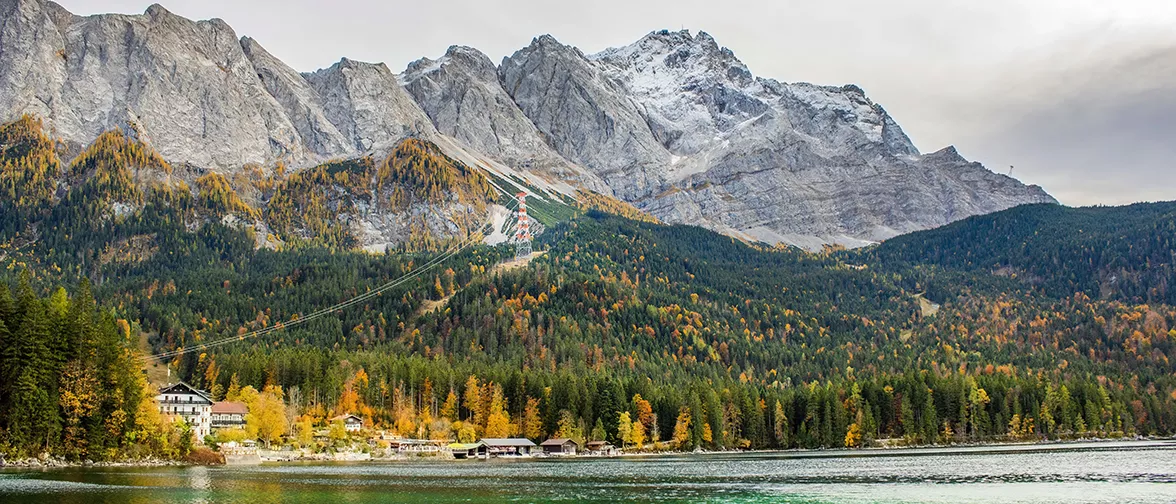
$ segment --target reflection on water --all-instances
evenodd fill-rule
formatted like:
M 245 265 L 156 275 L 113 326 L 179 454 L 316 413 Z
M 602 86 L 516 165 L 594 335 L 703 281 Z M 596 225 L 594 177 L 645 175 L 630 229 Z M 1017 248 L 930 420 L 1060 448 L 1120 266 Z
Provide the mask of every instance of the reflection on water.
M 0 471 L 0 502 L 150 504 L 169 502 L 266 504 L 282 502 L 342 504 L 352 502 L 546 502 L 559 501 L 863 503 L 973 502 L 977 503 L 1176 502 L 1176 443 L 1117 443 L 1043 448 L 915 450 L 848 452 L 701 455 L 634 458 L 490 461 L 427 461 L 339 464 L 294 464 L 205 468 L 104 468 Z

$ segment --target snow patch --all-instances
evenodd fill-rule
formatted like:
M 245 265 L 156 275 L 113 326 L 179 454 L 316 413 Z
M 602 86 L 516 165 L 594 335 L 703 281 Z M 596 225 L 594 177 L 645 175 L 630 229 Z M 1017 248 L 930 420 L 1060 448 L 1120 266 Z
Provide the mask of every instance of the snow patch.
M 487 245 L 492 246 L 507 242 L 509 238 L 506 233 L 506 224 L 511 212 L 506 207 L 499 205 L 491 205 L 490 210 L 491 214 L 492 232 L 484 238 L 483 242 Z
M 381 254 L 386 254 L 389 246 L 393 244 L 389 243 L 375 243 L 377 244 L 365 245 L 362 249 L 363 251 L 368 253 L 380 255 Z
M 863 247 L 875 244 L 878 242 L 842 234 L 831 236 L 819 236 L 790 233 L 781 233 L 764 226 L 759 226 L 742 230 L 741 234 L 750 237 L 754 240 L 773 245 L 785 244 L 811 251 L 820 251 L 825 244 L 838 244 L 850 249 Z
M 423 58 L 410 64 L 406 70 L 396 76 L 397 81 L 399 85 L 403 86 L 426 75 L 441 69 L 449 60 L 449 56 L 443 56 L 434 61 L 427 58 Z

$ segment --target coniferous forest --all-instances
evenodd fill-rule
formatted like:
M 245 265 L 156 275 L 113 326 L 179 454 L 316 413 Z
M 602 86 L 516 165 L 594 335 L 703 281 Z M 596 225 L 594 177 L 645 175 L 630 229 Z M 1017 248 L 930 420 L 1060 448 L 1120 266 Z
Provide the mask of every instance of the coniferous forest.
M 514 252 L 512 245 L 468 247 L 414 280 L 346 310 L 272 333 L 165 359 L 175 375 L 219 398 L 280 406 L 279 420 L 249 434 L 269 443 L 305 443 L 337 413 L 357 413 L 395 434 L 443 439 L 519 436 L 607 440 L 630 449 L 820 448 L 1174 434 L 1176 430 L 1176 272 L 1176 204 L 1162 203 L 1113 208 L 1022 207 L 900 237 L 866 249 L 817 252 L 747 243 L 692 226 L 662 224 L 598 194 L 548 222 L 535 247 L 546 252 L 523 268 L 499 268 Z M 448 194 L 486 205 L 492 190 L 486 179 L 416 139 L 385 160 L 329 165 L 286 177 L 281 171 L 246 183 L 205 174 L 190 189 L 166 162 L 130 134 L 110 132 L 68 163 L 31 117 L 1 128 L 0 326 L 0 451 L 29 454 L 47 451 L 73 458 L 107 459 L 187 453 L 191 437 L 153 413 L 151 385 L 142 371 L 144 356 L 242 336 L 374 289 L 438 257 L 438 241 L 422 236 L 394 252 L 376 255 L 353 250 L 347 229 L 335 225 L 319 184 L 348 184 L 346 173 L 372 173 L 394 202 L 444 200 Z M 279 247 L 261 247 L 253 231 L 223 218 L 246 219 L 275 215 Z M 276 204 L 261 211 L 238 195 L 248 191 Z

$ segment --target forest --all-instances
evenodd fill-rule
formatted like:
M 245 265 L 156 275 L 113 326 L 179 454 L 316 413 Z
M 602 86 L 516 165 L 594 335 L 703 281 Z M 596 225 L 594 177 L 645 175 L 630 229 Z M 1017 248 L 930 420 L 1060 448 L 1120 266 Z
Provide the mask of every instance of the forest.
M 512 246 L 474 246 L 446 259 L 417 279 L 328 317 L 225 345 L 168 358 L 165 363 L 181 378 L 215 396 L 281 404 L 278 426 L 258 435 L 268 442 L 294 442 L 338 413 L 359 413 L 380 428 L 407 436 L 459 439 L 513 435 L 607 440 L 631 450 L 818 448 L 1173 434 L 1176 429 L 1176 380 L 1173 366 L 1176 313 L 1172 298 L 1172 203 L 1086 209 L 1029 205 L 894 239 L 864 250 L 814 252 L 740 241 L 693 226 L 665 225 L 602 195 L 579 207 L 553 208 L 535 247 L 546 252 L 526 267 L 503 271 L 495 266 L 513 255 Z M 0 230 L 1 283 L 16 294 L 3 343 L 4 354 L 80 339 L 54 329 L 43 338 L 25 313 L 45 311 L 48 327 L 63 327 L 59 313 L 87 312 L 108 351 L 125 357 L 91 373 L 103 384 L 97 392 L 150 402 L 142 381 L 115 391 L 105 373 L 135 375 L 136 357 L 239 337 L 374 289 L 439 257 L 434 246 L 407 247 L 379 256 L 351 249 L 345 235 L 284 233 L 280 248 L 259 247 L 250 230 L 224 223 L 224 214 L 245 218 L 258 212 L 236 195 L 246 189 L 228 178 L 202 178 L 190 190 L 161 159 L 127 135 L 114 134 L 67 165 L 51 153 L 53 143 L 18 128 L 5 136 L 1 186 L 27 188 L 0 203 L 23 217 Z M 131 426 L 77 449 L 68 433 L 86 424 L 61 393 L 70 359 L 28 365 L 20 358 L 0 361 L 2 376 L 21 377 L 46 393 L 33 399 L 5 389 L 0 404 L 0 443 L 14 451 L 50 450 L 73 457 L 121 457 L 140 444 Z M 454 189 L 488 202 L 489 183 L 449 165 L 409 164 L 425 172 L 398 170 L 394 155 L 382 165 L 343 169 L 388 171 L 389 194 L 426 202 Z M 20 429 L 34 402 L 50 436 L 32 440 Z M 169 427 L 150 451 L 165 454 L 183 444 Z M 403 148 L 402 156 L 418 156 L 430 146 Z M 272 188 L 295 187 L 294 182 L 273 179 Z M 452 180 L 474 180 L 447 190 Z M 69 184 L 43 182 L 55 175 Z

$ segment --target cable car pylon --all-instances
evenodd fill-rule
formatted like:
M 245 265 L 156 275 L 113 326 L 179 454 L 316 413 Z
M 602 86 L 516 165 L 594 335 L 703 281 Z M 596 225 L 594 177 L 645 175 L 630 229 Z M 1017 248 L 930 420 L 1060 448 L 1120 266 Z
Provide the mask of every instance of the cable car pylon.
M 516 200 L 518 204 L 516 212 L 517 216 L 517 221 L 515 237 L 516 249 L 516 259 L 524 259 L 529 257 L 532 253 L 532 249 L 531 236 L 529 228 L 529 220 L 526 207 L 526 193 L 519 191 L 516 196 Z

